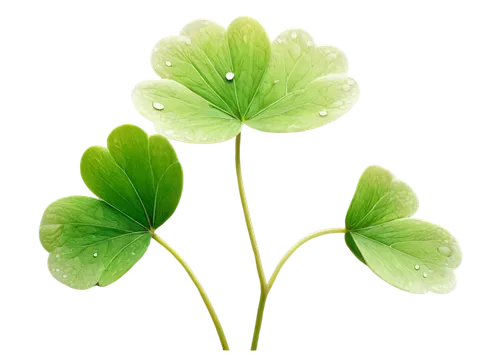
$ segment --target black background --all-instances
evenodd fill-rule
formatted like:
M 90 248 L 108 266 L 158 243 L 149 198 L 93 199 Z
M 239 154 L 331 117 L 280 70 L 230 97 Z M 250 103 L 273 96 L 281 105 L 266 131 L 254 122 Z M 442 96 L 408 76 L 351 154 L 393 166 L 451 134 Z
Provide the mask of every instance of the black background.
M 257 16 L 264 16 L 266 23 L 312 23 L 323 39 L 344 39 L 345 47 L 353 48 L 353 71 L 361 73 L 361 79 L 369 81 L 369 102 L 341 129 L 329 129 L 329 137 L 249 137 L 249 191 L 257 193 L 257 222 L 265 226 L 266 264 L 308 223 L 335 223 L 335 208 L 344 206 L 343 193 L 352 189 L 351 173 L 361 160 L 388 159 L 401 169 L 401 175 L 415 175 L 418 183 L 425 184 L 425 216 L 448 216 L 449 223 L 455 223 L 458 231 L 466 232 L 465 247 L 473 247 L 474 236 L 469 208 L 474 191 L 468 186 L 472 172 L 463 170 L 461 164 L 470 159 L 467 122 L 470 116 L 454 104 L 465 99 L 456 90 L 455 65 L 458 30 L 451 37 L 448 27 L 436 11 L 425 12 L 414 18 L 409 10 L 380 8 L 369 17 L 355 15 L 354 9 L 337 11 L 321 6 L 299 7 L 269 4 L 257 9 Z M 103 135 L 104 128 L 110 128 L 113 120 L 127 120 L 124 103 L 127 80 L 134 80 L 136 72 L 143 72 L 143 41 L 152 37 L 150 33 L 176 31 L 175 16 L 198 15 L 200 7 L 208 6 L 209 16 L 231 16 L 231 7 L 214 6 L 210 4 L 175 5 L 159 4 L 135 10 L 135 5 L 90 9 L 81 4 L 75 9 L 59 15 L 50 11 L 36 38 L 42 55 L 38 61 L 50 75 L 46 88 L 39 93 L 46 100 L 43 119 L 35 121 L 31 141 L 34 150 L 44 149 L 37 166 L 40 174 L 30 204 L 31 216 L 39 215 L 39 200 L 47 199 L 47 192 L 79 191 L 79 186 L 71 183 L 70 171 L 71 157 L 90 136 Z M 479 296 L 478 269 L 473 265 L 466 265 L 467 279 L 464 297 L 450 297 L 448 305 L 415 305 L 415 298 L 393 296 L 390 289 L 380 289 L 332 242 L 321 242 L 321 249 L 309 250 L 289 268 L 289 280 L 281 282 L 281 296 L 273 298 L 273 328 L 265 330 L 265 351 L 257 356 L 275 357 L 288 355 L 329 356 L 346 349 L 354 353 L 365 348 L 360 339 L 392 343 L 414 344 L 418 352 L 427 350 L 417 343 L 420 338 L 432 340 L 432 332 L 461 322 L 465 306 L 470 309 Z M 70 351 L 101 352 L 125 349 L 130 355 L 133 348 L 143 355 L 154 352 L 163 356 L 215 356 L 215 337 L 208 336 L 208 323 L 199 319 L 199 306 L 192 303 L 191 291 L 183 288 L 183 276 L 155 250 L 151 264 L 133 281 L 124 281 L 111 297 L 64 297 L 62 289 L 47 289 L 47 282 L 38 280 L 38 249 L 31 249 L 32 277 L 37 289 L 32 293 L 46 318 L 42 335 L 57 349 L 66 343 Z M 247 242 L 240 240 L 240 210 L 231 207 L 232 176 L 230 144 L 223 153 L 187 153 L 184 158 L 193 162 L 193 200 L 184 201 L 184 215 L 169 227 L 169 236 L 208 273 L 209 285 L 217 288 L 217 301 L 225 304 L 225 316 L 233 321 L 233 357 L 246 357 L 248 305 L 255 301 L 255 282 L 247 280 Z M 404 332 L 413 332 L 421 328 L 423 336 L 409 339 Z M 251 7 L 255 4 L 236 4 L 232 7 Z

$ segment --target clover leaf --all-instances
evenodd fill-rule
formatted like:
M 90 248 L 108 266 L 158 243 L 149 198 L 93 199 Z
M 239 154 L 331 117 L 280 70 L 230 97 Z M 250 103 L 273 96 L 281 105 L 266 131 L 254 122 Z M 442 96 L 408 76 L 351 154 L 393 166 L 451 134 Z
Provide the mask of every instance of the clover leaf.
M 450 292 L 457 285 L 453 270 L 460 266 L 462 255 L 458 242 L 449 232 L 435 224 L 410 218 L 418 209 L 418 200 L 412 189 L 405 183 L 397 179 L 388 170 L 372 165 L 362 174 L 347 214 L 345 241 L 352 252 L 374 272 L 385 281 L 403 290 L 415 293 L 425 293 L 429 291 L 440 293 Z
M 166 138 L 159 135 L 149 136 L 137 126 L 123 125 L 112 131 L 107 140 L 107 148 L 96 146 L 90 147 L 83 155 L 81 162 L 81 175 L 86 185 L 99 199 L 82 196 L 73 196 L 60 199 L 49 205 L 43 215 L 39 232 L 42 245 L 50 253 L 48 261 L 49 270 L 56 279 L 65 284 L 76 289 L 87 289 L 95 285 L 104 286 L 111 284 L 127 272 L 143 255 L 147 249 L 155 229 L 161 226 L 174 212 L 180 200 L 183 182 L 182 169 L 174 150 Z
M 284 31 L 271 44 L 263 27 L 256 21 L 247 17 L 240 17 L 232 22 L 227 30 L 212 21 L 197 20 L 187 25 L 178 36 L 172 36 L 162 39 L 155 47 L 151 57 L 152 67 L 162 79 L 140 82 L 133 91 L 133 102 L 139 112 L 145 117 L 155 123 L 156 130 L 170 139 L 193 143 L 214 143 L 229 140 L 240 132 L 243 124 L 264 132 L 299 132 L 319 127 L 335 120 L 350 110 L 357 100 L 360 91 L 355 81 L 347 76 L 347 59 L 341 51 L 331 46 L 316 46 L 308 33 L 300 29 Z

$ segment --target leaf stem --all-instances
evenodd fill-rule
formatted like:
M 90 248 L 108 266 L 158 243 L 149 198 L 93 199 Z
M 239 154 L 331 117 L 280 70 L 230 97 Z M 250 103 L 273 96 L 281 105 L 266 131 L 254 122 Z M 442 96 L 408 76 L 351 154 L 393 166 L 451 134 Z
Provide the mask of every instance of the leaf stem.
M 252 248 L 254 255 L 261 288 L 261 292 L 267 291 L 267 282 L 265 276 L 257 243 L 251 219 L 247 201 L 245 192 L 244 187 L 241 169 L 240 151 L 241 139 L 241 132 L 236 136 L 235 153 L 235 160 L 238 184 L 240 197 L 244 213 L 246 223 L 251 243 Z
M 218 334 L 223 350 L 230 350 L 220 322 L 214 309 L 204 289 L 196 276 L 190 267 L 185 260 L 181 257 L 179 253 L 174 250 L 170 245 L 155 233 L 152 233 L 152 237 L 161 245 L 167 249 L 177 260 L 181 264 L 188 274 L 198 290 L 207 308 L 212 319 Z
M 241 210 L 242 217 L 253 263 L 257 285 L 258 299 L 254 316 L 254 320 L 250 334 L 250 343 L 248 351 L 255 354 L 259 349 L 261 335 L 264 329 L 265 314 L 267 305 L 268 289 L 268 285 L 266 268 L 264 265 L 264 255 L 257 236 L 257 232 L 248 201 L 248 195 L 245 183 L 245 177 L 243 173 L 243 139 L 244 131 L 235 137 L 233 141 L 233 161 L 234 183 L 236 187 L 236 193 Z
M 301 246 L 312 239 L 320 236 L 329 234 L 338 233 L 345 233 L 347 232 L 345 228 L 328 228 L 330 229 L 325 229 L 317 231 L 307 235 L 295 243 L 285 254 L 279 262 L 269 280 L 268 285 L 268 290 L 271 289 L 281 269 L 291 255 Z
M 254 331 L 254 334 L 252 342 L 251 350 L 256 350 L 258 345 L 259 336 L 262 322 L 263 314 L 267 297 L 276 279 L 279 272 L 286 262 L 295 251 L 301 246 L 312 239 L 320 236 L 329 234 L 338 233 L 345 233 L 347 229 L 343 228 L 330 228 L 317 231 L 307 235 L 295 243 L 285 254 L 279 262 L 269 280 L 267 284 L 267 288 L 266 292 L 261 294 L 261 297 L 259 303 Z

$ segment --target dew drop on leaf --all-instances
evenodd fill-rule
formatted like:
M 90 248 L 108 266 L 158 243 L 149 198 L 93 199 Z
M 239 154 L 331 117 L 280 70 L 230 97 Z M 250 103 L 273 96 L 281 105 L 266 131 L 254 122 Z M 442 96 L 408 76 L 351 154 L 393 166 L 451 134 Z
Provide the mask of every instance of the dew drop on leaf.
M 63 274 L 62 276 L 64 279 L 68 277 L 68 275 L 67 274 Z
M 233 80 L 235 76 L 233 72 L 227 72 L 225 76 L 228 81 L 232 81 Z
M 159 111 L 163 110 L 164 109 L 164 105 L 158 102 L 153 102 L 152 104 L 153 108 Z
M 321 117 L 325 117 L 327 115 L 327 111 L 328 110 L 324 109 L 320 111 L 319 114 Z
M 97 252 L 94 252 L 93 255 L 94 258 L 97 258 L 98 254 Z
M 130 253 L 133 255 L 135 255 L 135 252 Z
M 58 272 L 61 270 L 58 268 L 56 268 L 55 271 Z
M 423 273 L 423 278 L 427 278 L 428 274 L 427 273 Z
M 171 62 L 167 60 L 166 62 L 165 60 L 165 64 L 167 67 L 171 67 L 172 65 L 172 63 Z
M 278 37 L 277 42 L 278 44 L 282 44 L 283 42 L 280 37 L 279 39 Z
M 438 248 L 438 252 L 443 255 L 449 257 L 451 256 L 452 252 L 452 251 L 449 247 L 445 246 L 442 246 Z
M 278 78 L 276 81 L 275 79 L 273 83 L 275 84 L 279 83 L 279 82 Z
M 417 263 L 414 267 L 414 269 L 418 271 L 420 268 L 420 267 Z

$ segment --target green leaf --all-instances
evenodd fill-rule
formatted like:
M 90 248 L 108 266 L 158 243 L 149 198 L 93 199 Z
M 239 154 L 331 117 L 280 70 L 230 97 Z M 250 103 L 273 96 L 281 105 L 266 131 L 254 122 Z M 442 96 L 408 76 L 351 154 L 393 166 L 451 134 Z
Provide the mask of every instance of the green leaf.
M 392 173 L 385 169 L 377 166 L 369 166 L 362 175 L 360 179 L 346 217 L 346 229 L 353 230 L 386 222 L 396 219 L 413 216 L 418 208 L 418 200 L 412 189 L 405 183 L 396 179 Z
M 457 268 L 461 261 L 461 252 L 457 242 L 449 232 L 435 224 L 415 219 L 407 218 L 396 220 L 368 228 L 349 232 L 367 264 L 376 274 L 389 283 L 403 290 L 415 293 L 425 293 L 429 291 L 440 293 L 450 292 L 457 285 L 453 269 Z
M 229 140 L 238 134 L 242 127 L 242 122 L 221 110 L 206 100 L 175 81 L 169 80 L 152 80 L 142 82 L 134 88 L 133 98 L 135 106 L 141 115 L 154 122 L 156 131 L 169 139 L 191 143 L 214 143 Z
M 180 199 L 182 188 L 182 169 L 174 150 L 166 138 L 159 135 L 149 136 L 137 126 L 125 125 L 117 128 L 109 135 L 107 142 L 107 148 L 97 146 L 91 147 L 84 153 L 81 162 L 81 172 L 82 178 L 90 190 L 99 197 L 148 229 L 155 229 L 168 219 L 175 210 Z
M 447 293 L 454 289 L 456 282 L 453 270 L 460 266 L 462 255 L 458 242 L 448 231 L 432 223 L 410 218 L 417 211 L 418 201 L 412 189 L 405 183 L 395 178 L 392 173 L 381 167 L 371 166 L 362 174 L 346 217 L 346 227 L 348 231 L 345 236 L 346 243 L 354 255 L 385 281 L 403 290 L 414 293 L 425 293 L 429 291 L 437 293 Z
M 104 286 L 111 284 L 128 271 L 144 254 L 149 244 L 153 231 L 164 223 L 175 211 L 181 196 L 183 179 L 182 169 L 174 150 L 166 138 L 159 135 L 149 136 L 139 128 L 131 125 L 124 125 L 117 128 L 109 135 L 106 148 L 97 146 L 91 147 L 84 153 L 81 162 L 81 175 L 88 188 L 101 199 L 81 196 L 73 196 L 57 200 L 46 209 L 43 215 L 39 232 L 42 245 L 50 253 L 48 263 L 51 274 L 61 282 L 76 289 L 86 289 L 95 285 Z
M 141 82 L 133 91 L 133 102 L 139 112 L 145 117 L 155 123 L 156 130 L 170 139 L 193 143 L 215 143 L 231 139 L 239 133 L 244 123 L 256 129 L 269 132 L 297 132 L 319 127 L 336 119 L 347 112 L 356 102 L 359 92 L 357 84 L 347 76 L 347 60 L 341 50 L 328 46 L 316 47 L 308 34 L 301 30 L 292 30 L 284 32 L 271 44 L 265 31 L 257 21 L 247 17 L 241 17 L 232 22 L 227 30 L 212 21 L 198 20 L 187 25 L 178 36 L 171 36 L 163 39 L 155 46 L 151 58 L 153 68 L 162 79 Z
M 315 46 L 312 37 L 305 31 L 298 29 L 292 29 L 282 33 L 272 42 L 272 54 L 268 70 L 256 95 L 248 114 L 247 124 L 252 128 L 267 132 L 295 132 L 307 130 L 322 126 L 333 121 L 343 115 L 353 107 L 359 97 L 359 89 L 355 81 L 347 76 L 348 65 L 346 56 L 339 49 L 329 46 Z
M 115 281 L 125 273 L 142 257 L 148 246 L 152 235 L 140 225 L 103 201 L 88 197 L 74 196 L 57 200 L 48 207 L 44 213 L 40 227 L 40 237 L 43 247 L 50 253 L 48 262 L 49 270 L 58 281 L 76 289 L 86 289 L 96 285 L 105 286 Z

